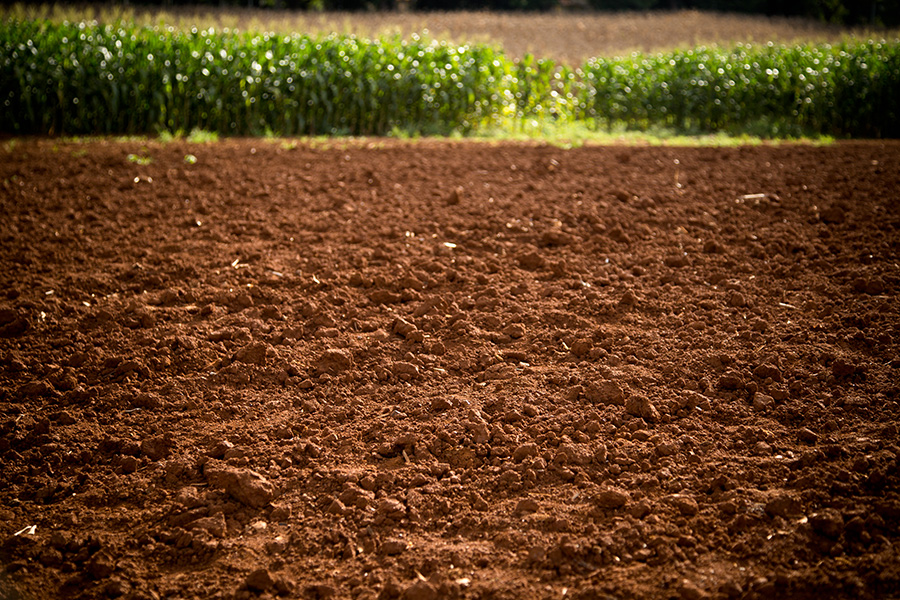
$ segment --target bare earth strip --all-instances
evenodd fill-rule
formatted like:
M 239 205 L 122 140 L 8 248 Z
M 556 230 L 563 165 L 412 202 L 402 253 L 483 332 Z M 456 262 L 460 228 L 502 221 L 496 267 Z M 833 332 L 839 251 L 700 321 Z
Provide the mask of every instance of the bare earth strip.
M 501 45 L 511 57 L 519 58 L 527 53 L 574 66 L 593 56 L 621 56 L 635 51 L 656 52 L 705 45 L 733 46 L 737 43 L 783 43 L 836 42 L 849 36 L 868 38 L 897 37 L 898 31 L 851 29 L 830 26 L 809 20 L 687 11 L 658 12 L 546 14 L 469 12 L 439 13 L 332 13 L 312 14 L 283 11 L 233 10 L 220 11 L 192 10 L 125 12 L 89 7 L 77 9 L 34 9 L 30 14 L 42 14 L 71 20 L 96 18 L 107 21 L 124 16 L 152 26 L 163 22 L 184 27 L 209 27 L 318 34 L 351 33 L 368 37 L 421 34 L 456 43 L 487 43 Z
M 900 211 L 900 144 L 892 142 L 740 148 L 563 148 L 515 144 L 359 142 L 322 147 L 250 139 L 209 144 L 24 140 L 0 151 L 0 598 L 246 599 L 260 597 L 434 600 L 489 598 L 886 598 L 900 589 Z

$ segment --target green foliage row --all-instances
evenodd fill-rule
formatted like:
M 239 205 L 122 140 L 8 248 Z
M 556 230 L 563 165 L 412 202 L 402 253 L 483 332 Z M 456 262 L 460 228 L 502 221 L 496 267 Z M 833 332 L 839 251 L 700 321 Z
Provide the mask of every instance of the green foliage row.
M 584 83 L 580 97 L 583 116 L 608 124 L 624 121 L 638 128 L 662 127 L 683 131 L 722 131 L 780 136 L 818 134 L 859 137 L 900 137 L 900 42 L 867 41 L 835 45 L 811 45 L 788 47 L 769 44 L 757 47 L 739 46 L 732 50 L 699 49 L 649 56 L 636 55 L 626 60 L 591 59 L 583 68 Z
M 900 42 L 850 42 L 835 46 L 739 46 L 732 50 L 704 49 L 617 59 L 595 58 L 575 70 L 529 56 L 515 62 L 488 46 L 456 46 L 414 38 L 367 41 L 351 36 L 330 36 L 318 39 L 306 36 L 144 28 L 126 25 L 70 24 L 10 20 L 0 24 L 0 132 L 19 134 L 148 134 L 202 129 L 226 135 L 381 135 L 396 131 L 432 134 L 471 133 L 487 125 L 581 121 L 595 127 L 662 128 L 691 133 L 722 131 L 768 136 L 821 135 L 900 138 Z
M 457 47 L 443 43 L 429 43 L 420 39 L 367 42 L 351 36 L 332 36 L 322 39 L 293 35 L 219 33 L 209 30 L 182 32 L 167 28 L 136 28 L 123 25 L 61 24 L 25 21 L 0 24 L 0 130 L 15 133 L 149 133 L 199 128 L 231 135 L 257 135 L 272 131 L 283 135 L 354 134 L 383 134 L 398 128 L 440 132 L 467 131 L 494 110 L 501 97 L 496 93 L 509 62 L 496 50 L 486 47 Z

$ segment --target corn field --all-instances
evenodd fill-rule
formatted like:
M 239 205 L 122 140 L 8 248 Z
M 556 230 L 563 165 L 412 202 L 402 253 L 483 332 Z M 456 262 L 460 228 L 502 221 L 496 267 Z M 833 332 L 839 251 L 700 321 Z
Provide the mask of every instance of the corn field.
M 900 44 L 870 41 L 856 44 L 787 46 L 763 45 L 758 47 L 738 45 L 734 50 L 699 49 L 651 56 L 635 55 L 626 60 L 591 59 L 583 68 L 584 83 L 581 89 L 583 117 L 610 125 L 624 121 L 637 128 L 666 127 L 681 131 L 720 131 L 761 133 L 779 135 L 825 134 L 843 136 L 896 137 L 900 131 Z
M 495 110 L 501 95 L 496 93 L 508 64 L 498 52 L 488 47 L 458 47 L 416 39 L 367 42 L 352 36 L 332 36 L 316 39 L 301 35 L 241 34 L 198 29 L 183 33 L 168 29 L 80 24 L 51 25 L 45 22 L 4 23 L 1 33 L 0 87 L 5 95 L 0 130 L 16 133 L 127 134 L 202 129 L 233 135 L 384 134 L 398 127 L 429 131 L 467 130 Z
M 395 131 L 432 134 L 473 133 L 483 126 L 499 122 L 516 124 L 525 120 L 582 121 L 593 127 L 665 128 L 696 133 L 719 131 L 779 136 L 817 134 L 872 137 L 900 135 L 900 41 L 791 46 L 741 44 L 731 50 L 700 48 L 688 51 L 610 59 L 595 58 L 574 69 L 528 55 L 514 62 L 499 49 L 484 45 L 458 46 L 417 37 L 367 40 L 350 35 L 318 36 L 170 28 L 10 19 L 0 24 L 0 132 L 15 134 L 148 134 L 202 129 L 228 135 L 382 135 Z

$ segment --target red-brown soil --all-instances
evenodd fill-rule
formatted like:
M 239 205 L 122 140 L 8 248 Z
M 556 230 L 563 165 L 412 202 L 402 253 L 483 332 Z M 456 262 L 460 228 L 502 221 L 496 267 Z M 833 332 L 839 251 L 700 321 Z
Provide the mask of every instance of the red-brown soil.
M 900 142 L 712 149 L 603 147 L 574 149 L 509 144 L 364 142 L 325 147 L 239 140 L 208 145 L 40 140 L 7 144 L 0 165 L 0 482 L 0 598 L 556 598 L 897 598 L 900 587 L 900 504 L 898 380 L 900 363 Z M 129 153 L 153 159 L 142 166 Z

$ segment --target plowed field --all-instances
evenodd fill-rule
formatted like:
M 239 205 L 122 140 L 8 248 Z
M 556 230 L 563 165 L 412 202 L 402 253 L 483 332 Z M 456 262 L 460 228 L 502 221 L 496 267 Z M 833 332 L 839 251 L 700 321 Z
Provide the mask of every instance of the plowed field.
M 0 598 L 404 598 L 886 598 L 900 590 L 900 411 L 900 142 L 724 148 L 587 147 L 573 150 L 524 144 L 364 142 L 318 146 L 244 139 L 209 144 L 24 140 L 0 153 Z

